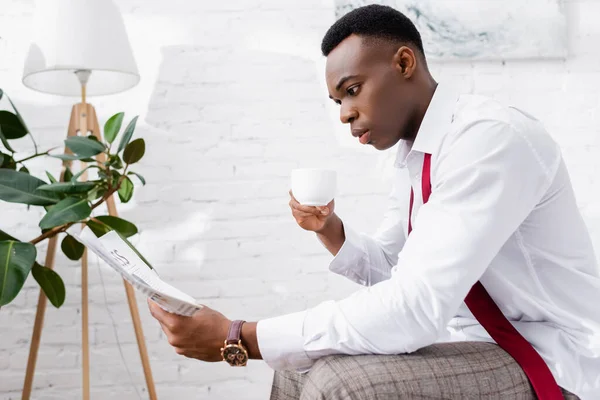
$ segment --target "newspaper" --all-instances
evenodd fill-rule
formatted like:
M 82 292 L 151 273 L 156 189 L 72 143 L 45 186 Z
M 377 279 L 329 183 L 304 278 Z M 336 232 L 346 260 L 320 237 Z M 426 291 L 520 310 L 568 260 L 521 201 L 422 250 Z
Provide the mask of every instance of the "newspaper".
M 136 249 L 124 238 L 115 231 L 111 231 L 98 238 L 88 227 L 84 227 L 79 233 L 71 229 L 67 232 L 97 255 L 134 287 L 169 312 L 185 316 L 190 316 L 196 311 L 203 307 L 192 297 L 163 281 L 158 275 L 156 271 Z

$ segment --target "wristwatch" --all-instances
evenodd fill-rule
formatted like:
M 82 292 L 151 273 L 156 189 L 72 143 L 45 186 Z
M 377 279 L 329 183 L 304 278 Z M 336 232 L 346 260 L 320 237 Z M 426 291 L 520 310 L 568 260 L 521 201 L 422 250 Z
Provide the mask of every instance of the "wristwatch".
M 221 350 L 222 359 L 232 366 L 246 366 L 248 359 L 248 353 L 241 340 L 241 333 L 242 325 L 246 322 L 241 320 L 236 320 L 231 323 L 228 333 L 227 338 L 224 343 L 224 347 Z

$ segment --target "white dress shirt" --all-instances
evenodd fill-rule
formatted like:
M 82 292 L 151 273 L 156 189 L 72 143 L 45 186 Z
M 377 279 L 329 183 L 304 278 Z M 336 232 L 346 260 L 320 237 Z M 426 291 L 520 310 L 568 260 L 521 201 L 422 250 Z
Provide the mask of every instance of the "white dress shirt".
M 263 320 L 258 323 L 258 343 L 264 359 L 274 370 L 291 369 L 306 372 L 319 357 L 335 354 L 394 354 L 409 353 L 437 342 L 458 341 L 493 341 L 472 315 L 463 301 L 473 284 L 480 280 L 503 313 L 543 357 L 560 386 L 584 399 L 600 399 L 600 278 L 592 243 L 577 206 L 569 176 L 558 147 L 539 121 L 517 108 L 504 106 L 492 99 L 473 95 L 461 95 L 440 84 L 436 90 L 414 142 L 400 141 L 389 207 L 381 227 L 373 237 L 357 233 L 344 224 L 346 241 L 331 263 L 330 270 L 366 286 L 341 301 L 327 301 L 305 311 Z M 424 153 L 431 153 L 431 198 L 422 205 L 421 175 Z M 410 184 L 415 190 L 411 236 L 407 237 Z

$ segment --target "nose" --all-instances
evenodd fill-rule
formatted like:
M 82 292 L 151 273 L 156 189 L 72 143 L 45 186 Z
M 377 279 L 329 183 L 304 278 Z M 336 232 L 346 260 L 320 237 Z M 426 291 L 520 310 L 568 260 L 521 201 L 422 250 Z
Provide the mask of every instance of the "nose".
M 340 109 L 340 119 L 343 124 L 352 123 L 358 116 L 358 112 L 354 109 L 350 107 L 344 107 L 344 106 L 343 102 Z

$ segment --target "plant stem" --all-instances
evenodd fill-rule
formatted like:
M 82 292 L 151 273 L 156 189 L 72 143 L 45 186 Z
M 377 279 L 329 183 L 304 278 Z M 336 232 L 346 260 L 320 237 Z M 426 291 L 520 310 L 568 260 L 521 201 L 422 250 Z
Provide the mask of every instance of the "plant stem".
M 32 240 L 28 243 L 34 244 L 34 245 L 46 239 L 54 236 L 57 234 L 65 231 L 74 224 L 81 221 L 68 223 L 55 227 Z M 109 191 L 99 200 L 91 206 L 92 211 L 93 210 L 105 202 L 107 198 L 108 198 L 116 192 L 120 186 L 122 181 L 124 177 L 122 176 L 119 181 L 117 187 Z
M 35 245 L 45 239 L 52 237 L 61 232 L 67 229 L 75 223 L 73 222 L 69 223 L 53 228 L 34 239 L 29 242 L 30 243 Z
M 34 145 L 34 152 L 37 153 L 38 151 L 37 144 L 31 132 L 26 125 L 26 124 L 16 107 L 8 95 L 5 94 L 12 107 L 15 112 L 18 119 L 21 123 L 27 132 L 31 139 Z
M 34 150 L 36 154 L 38 150 L 36 141 L 35 140 L 32 134 L 29 131 L 29 135 L 33 143 L 34 147 Z
M 27 161 L 34 158 L 46 155 L 48 155 L 51 150 L 53 150 L 54 149 L 50 149 L 45 152 L 41 153 L 37 153 L 33 155 L 17 161 L 14 162 L 17 163 L 22 163 L 25 161 Z

